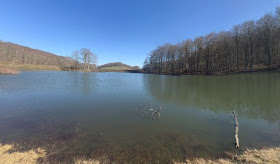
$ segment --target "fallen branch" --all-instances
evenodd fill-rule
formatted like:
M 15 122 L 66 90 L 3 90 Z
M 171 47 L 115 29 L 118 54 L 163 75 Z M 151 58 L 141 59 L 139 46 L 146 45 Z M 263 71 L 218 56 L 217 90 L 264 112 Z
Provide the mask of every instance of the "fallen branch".
M 152 113 L 153 117 L 154 120 L 156 117 L 160 118 L 160 111 L 162 110 L 161 106 L 160 109 L 156 111 L 155 111 Z
M 232 111 L 233 115 L 234 115 L 235 125 L 235 148 L 239 148 L 239 142 L 238 133 L 239 129 L 238 128 L 238 124 L 237 117 L 234 111 Z

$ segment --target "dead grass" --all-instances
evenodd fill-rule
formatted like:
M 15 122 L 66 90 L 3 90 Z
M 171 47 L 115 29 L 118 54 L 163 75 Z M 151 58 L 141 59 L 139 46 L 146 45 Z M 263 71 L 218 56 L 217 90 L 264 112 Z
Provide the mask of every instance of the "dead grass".
M 119 66 L 111 66 L 113 67 L 109 67 L 101 68 L 101 70 L 131 70 L 131 68 Z
M 191 161 L 187 160 L 186 163 L 189 164 L 234 164 L 237 163 L 230 160 L 225 159 L 211 160 L 207 160 L 199 158 L 200 159 L 196 159 Z M 174 163 L 177 164 L 184 164 L 182 163 Z
M 24 152 L 13 152 L 13 148 L 14 149 L 12 145 L 0 145 L 0 163 L 3 164 L 19 164 L 19 163 L 23 164 L 36 163 L 36 161 L 40 158 L 45 156 L 46 154 L 44 150 L 39 148 L 35 150 L 31 150 Z
M 274 148 L 272 148 L 254 149 L 244 151 L 242 154 L 238 155 L 234 155 L 233 154 L 232 159 L 225 159 L 211 160 L 207 160 L 199 158 L 196 159 L 191 161 L 189 160 L 188 160 L 184 163 L 193 164 L 206 164 L 204 163 L 211 164 L 232 164 L 247 163 L 252 164 L 250 163 L 259 164 L 279 164 L 280 158 L 280 148 L 278 147 Z M 183 164 L 181 163 L 175 163 L 178 164 Z
M 246 163 L 269 164 L 275 164 L 279 163 L 280 159 L 280 147 L 275 147 L 277 148 L 265 148 L 257 150 L 258 149 L 253 149 L 244 151 L 242 154 L 238 155 L 232 155 L 232 159 L 224 159 L 210 160 L 199 158 L 192 160 L 186 160 L 186 162 L 173 162 L 176 164 L 181 164 L 185 163 L 192 164 L 229 164 Z M 0 163 L 3 164 L 19 164 L 17 163 L 26 164 L 30 164 L 37 163 L 39 158 L 43 158 L 47 156 L 47 155 L 46 151 L 40 148 L 23 152 L 15 151 L 13 145 L 1 145 L 0 143 Z M 100 162 L 96 160 L 90 159 L 92 160 L 80 159 L 75 159 L 74 162 L 76 164 L 100 164 Z
M 132 69 L 128 67 L 118 66 L 111 66 L 113 67 L 109 67 L 99 68 L 98 71 L 101 72 L 124 72 L 128 70 L 132 70 Z
M 100 162 L 95 160 L 90 160 L 78 159 L 80 160 L 75 160 L 75 164 L 100 164 Z
M 0 74 L 18 74 L 21 73 L 17 70 L 6 68 L 1 68 L 0 66 Z
M 38 163 L 38 159 L 47 157 L 48 155 L 45 150 L 40 148 L 34 150 L 24 151 L 26 152 L 15 151 L 15 149 L 13 145 L 4 145 L 0 144 L 0 164 L 34 164 Z M 76 164 L 100 164 L 100 162 L 96 160 L 88 160 L 82 159 L 78 159 L 74 161 L 75 163 Z
M 61 70 L 58 66 L 44 65 L 40 65 L 24 64 L 8 64 L 0 63 L 0 67 L 5 68 L 11 69 L 22 70 Z
M 258 150 L 256 149 L 252 150 L 248 150 L 246 151 L 241 155 L 236 158 L 240 161 L 246 161 L 248 163 L 269 163 L 273 164 L 280 163 L 280 149 L 279 147 L 277 148 L 270 148 Z

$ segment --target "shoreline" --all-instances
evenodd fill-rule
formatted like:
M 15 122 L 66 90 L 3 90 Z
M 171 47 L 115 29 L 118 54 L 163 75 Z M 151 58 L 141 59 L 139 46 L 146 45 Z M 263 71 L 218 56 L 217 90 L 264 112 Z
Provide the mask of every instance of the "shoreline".
M 20 71 L 18 70 L 13 69 L 5 68 L 0 67 L 0 76 L 1 74 L 8 75 L 16 75 L 20 73 Z
M 59 71 L 61 70 L 58 66 L 44 65 L 40 65 L 24 64 L 14 64 L 0 63 L 0 68 L 10 69 L 19 70 L 55 70 Z
M 192 163 L 196 164 L 211 163 L 229 164 L 238 163 L 276 163 L 280 161 L 280 147 L 275 147 L 269 148 L 265 147 L 260 149 L 246 149 L 238 154 L 227 153 L 227 157 L 215 159 L 196 158 L 192 160 L 188 160 L 179 162 L 173 160 L 173 164 L 177 164 Z M 40 148 L 23 151 L 17 150 L 14 145 L 10 145 L 8 144 L 4 145 L 0 144 L 0 163 L 37 163 L 52 162 L 47 157 L 55 153 L 60 153 L 58 152 L 51 152 L 47 153 L 45 149 Z M 85 157 L 76 158 L 72 159 L 75 164 L 91 164 L 108 163 L 113 162 L 106 158 L 101 161 L 94 159 L 89 159 Z
M 240 69 L 239 71 L 237 70 L 233 70 L 230 72 L 225 71 L 215 72 L 211 74 L 208 74 L 204 72 L 187 72 L 179 74 L 165 73 L 157 73 L 145 72 L 143 71 L 139 73 L 143 73 L 149 74 L 164 75 L 176 76 L 191 75 L 197 75 L 214 76 L 224 76 L 228 75 L 243 74 L 251 73 L 266 72 L 280 72 L 280 65 L 278 66 L 268 67 L 260 68 L 256 68 L 252 70 L 247 68 L 248 69 Z
M 141 70 L 116 70 L 110 69 L 84 70 L 69 70 L 62 68 L 58 66 L 48 65 L 42 65 L 22 64 L 10 64 L 0 63 L 0 74 L 17 74 L 21 71 L 32 70 L 41 70 L 62 71 L 67 71 L 88 72 L 101 72 L 99 73 L 106 72 L 110 72 L 131 73 L 140 73 L 147 74 L 164 75 L 175 76 L 192 75 L 196 75 L 217 76 L 231 75 L 240 74 L 254 73 L 263 72 L 280 72 L 280 66 L 276 65 L 272 67 L 257 67 L 252 70 L 248 68 L 247 69 L 233 70 L 231 72 L 223 71 L 217 72 L 210 74 L 208 74 L 204 72 L 185 72 L 180 74 L 164 73 L 154 73 L 148 72 Z M 3 71 L 4 69 L 9 71 L 13 73 L 4 73 L 7 71 Z

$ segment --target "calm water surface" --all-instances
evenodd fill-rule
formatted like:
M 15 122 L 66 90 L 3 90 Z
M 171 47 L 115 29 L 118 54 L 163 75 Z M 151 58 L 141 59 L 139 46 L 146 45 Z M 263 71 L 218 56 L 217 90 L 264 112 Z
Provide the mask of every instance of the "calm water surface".
M 240 151 L 245 148 L 254 148 L 276 146 L 280 146 L 280 73 L 264 73 L 221 76 L 172 76 L 141 74 L 117 73 L 62 72 L 48 71 L 27 71 L 15 76 L 0 75 L 0 143 L 17 143 L 20 149 L 29 149 L 39 147 L 43 147 L 49 152 L 56 150 L 60 153 L 51 155 L 49 160 L 66 162 L 74 158 L 94 158 L 107 161 L 140 163 L 147 162 L 160 162 L 181 161 L 187 158 L 199 157 L 214 158 L 223 156 L 225 151 L 235 151 L 234 146 L 234 125 L 231 111 L 234 110 L 238 114 L 239 127 Z M 139 114 L 139 109 L 152 112 L 161 108 L 160 118 L 153 119 Z

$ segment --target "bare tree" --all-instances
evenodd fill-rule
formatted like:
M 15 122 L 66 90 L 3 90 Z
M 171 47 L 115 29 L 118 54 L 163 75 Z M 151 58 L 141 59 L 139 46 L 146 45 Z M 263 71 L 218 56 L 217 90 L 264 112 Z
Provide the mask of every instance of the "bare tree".
M 86 48 L 82 48 L 80 51 L 80 55 L 82 59 L 83 63 L 85 67 L 85 69 L 89 70 L 90 68 L 91 66 L 91 68 L 96 67 L 97 61 L 97 56 L 91 52 L 91 50 Z
M 279 6 L 274 14 L 268 14 L 256 21 L 247 21 L 240 25 L 234 26 L 232 30 L 218 33 L 211 33 L 205 36 L 195 38 L 194 40 L 189 39 L 175 45 L 167 44 L 158 47 L 150 53 L 144 64 L 143 70 L 152 73 L 179 74 L 189 73 L 196 74 L 229 73 L 233 71 L 252 71 L 265 68 L 272 69 L 276 69 L 280 67 L 280 8 Z
M 80 51 L 76 50 L 72 53 L 72 56 L 71 57 L 74 63 L 73 64 L 74 69 L 79 69 L 80 61 L 80 57 L 79 52 Z
M 43 65 L 51 65 L 58 66 L 62 67 L 66 65 L 71 65 L 72 61 L 69 58 L 42 51 L 19 45 L 7 42 L 4 42 L 0 41 L 0 61 L 4 63 L 22 64 Z

